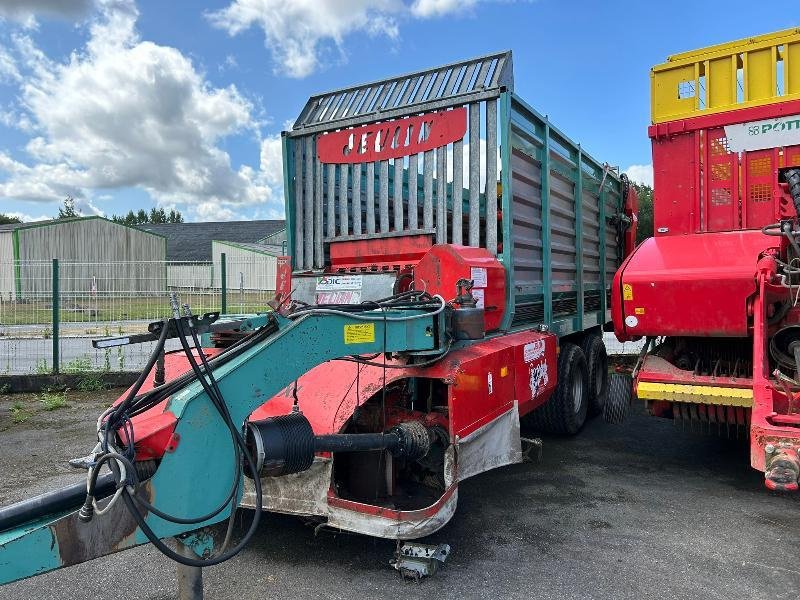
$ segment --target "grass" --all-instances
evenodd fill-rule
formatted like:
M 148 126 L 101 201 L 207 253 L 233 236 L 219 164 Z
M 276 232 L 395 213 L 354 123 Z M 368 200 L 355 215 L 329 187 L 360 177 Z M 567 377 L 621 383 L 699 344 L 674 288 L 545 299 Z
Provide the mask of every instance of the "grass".
M 17 400 L 12 404 L 11 409 L 12 421 L 15 423 L 23 423 L 29 418 L 30 414 L 26 411 L 24 406 L 21 401 Z
M 44 410 L 49 411 L 60 409 L 69 406 L 66 399 L 67 391 L 65 390 L 60 392 L 51 390 L 46 390 L 40 394 L 39 401 L 44 405 Z

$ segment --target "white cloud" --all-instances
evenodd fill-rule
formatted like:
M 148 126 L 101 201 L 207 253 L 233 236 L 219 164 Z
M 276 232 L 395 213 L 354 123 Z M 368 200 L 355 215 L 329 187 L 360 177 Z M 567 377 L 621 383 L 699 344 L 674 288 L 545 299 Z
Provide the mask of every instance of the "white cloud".
M 263 29 L 266 44 L 276 64 L 276 71 L 298 78 L 306 77 L 318 69 L 325 60 L 325 55 L 333 49 L 344 58 L 343 42 L 348 35 L 360 33 L 375 37 L 383 36 L 393 41 L 399 38 L 401 21 L 408 19 L 425 19 L 466 12 L 475 7 L 480 0 L 414 0 L 409 4 L 400 0 L 232 0 L 228 6 L 207 14 L 209 21 L 215 26 L 234 36 L 254 26 Z
M 415 16 L 423 18 L 438 17 L 451 13 L 468 9 L 474 6 L 478 0 L 414 0 L 410 7 L 411 13 Z
M 248 166 L 233 169 L 229 155 L 217 146 L 224 137 L 244 133 L 259 137 L 252 103 L 233 86 L 217 88 L 210 85 L 187 57 L 176 49 L 141 40 L 135 28 L 138 12 L 131 0 L 104 0 L 91 25 L 86 47 L 62 63 L 49 60 L 28 36 L 17 35 L 15 51 L 25 79 L 20 84 L 21 111 L 34 135 L 25 148 L 34 160 L 30 165 L 0 152 L 0 197 L 55 202 L 69 194 L 80 200 L 91 197 L 93 191 L 137 187 L 145 190 L 160 204 L 184 204 L 199 217 L 210 212 L 209 206 L 226 206 L 232 215 L 241 206 L 283 201 L 272 187 L 282 183 Z M 13 110 L 3 115 L 6 124 L 18 115 Z M 87 203 L 86 212 L 98 211 Z
M 632 165 L 623 172 L 634 182 L 647 185 L 651 187 L 653 186 L 653 167 L 652 163 L 647 165 Z
M 92 5 L 92 0 L 0 0 L 0 17 L 6 18 L 23 23 L 29 26 L 34 24 L 35 15 L 58 17 L 66 19 L 77 19 L 87 14 Z
M 279 66 L 279 70 L 293 77 L 304 77 L 316 70 L 320 61 L 320 55 L 332 45 L 341 52 L 344 38 L 349 34 L 359 32 L 372 36 L 383 35 L 391 39 L 398 38 L 399 31 L 394 15 L 404 7 L 400 0 L 278 0 L 234 0 L 226 8 L 207 14 L 210 23 L 234 36 L 254 26 L 260 27 L 264 32 L 266 45 Z
M 7 212 L 3 214 L 5 214 L 8 216 L 15 217 L 19 219 L 24 222 L 30 222 L 47 220 L 52 219 L 52 216 L 47 215 L 31 216 L 30 214 L 19 212 Z

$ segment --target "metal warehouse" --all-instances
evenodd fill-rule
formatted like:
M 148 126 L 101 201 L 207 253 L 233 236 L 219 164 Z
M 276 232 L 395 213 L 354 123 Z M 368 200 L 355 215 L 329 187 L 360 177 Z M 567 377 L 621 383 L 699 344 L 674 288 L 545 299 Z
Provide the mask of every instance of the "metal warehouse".
M 50 265 L 53 258 L 69 264 L 68 272 L 62 273 L 61 292 L 86 291 L 152 291 L 163 290 L 166 275 L 164 263 L 166 256 L 166 244 L 163 236 L 112 222 L 101 217 L 93 216 L 80 218 L 0 225 L 0 297 L 10 299 L 34 295 L 51 290 Z M 96 272 L 98 264 L 112 265 L 113 277 L 108 277 L 108 268 L 101 274 Z
M 227 290 L 276 290 L 277 257 L 282 254 L 282 246 L 257 243 L 242 243 L 214 240 L 212 244 L 213 265 L 221 265 L 223 252 L 225 256 L 225 277 Z M 219 286 L 222 279 L 221 269 L 214 269 L 214 286 Z

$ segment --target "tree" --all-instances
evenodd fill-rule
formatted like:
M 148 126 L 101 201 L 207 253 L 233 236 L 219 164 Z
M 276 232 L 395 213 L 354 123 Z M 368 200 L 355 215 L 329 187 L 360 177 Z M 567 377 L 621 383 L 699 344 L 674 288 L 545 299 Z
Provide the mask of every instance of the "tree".
M 113 222 L 131 226 L 146 224 L 151 223 L 155 224 L 172 223 L 183 223 L 183 218 L 180 212 L 173 209 L 168 213 L 162 208 L 154 208 L 148 212 L 143 209 L 139 209 L 135 214 L 131 209 L 125 216 L 113 214 L 110 218 Z
M 21 219 L 15 216 L 0 213 L 0 224 L 22 223 Z
M 73 197 L 68 194 L 63 203 L 62 207 L 59 207 L 58 215 L 55 219 L 67 219 L 81 217 L 80 210 L 76 208 L 75 201 Z
M 636 190 L 638 197 L 638 211 L 637 244 L 654 235 L 653 206 L 653 188 L 648 185 L 631 182 Z

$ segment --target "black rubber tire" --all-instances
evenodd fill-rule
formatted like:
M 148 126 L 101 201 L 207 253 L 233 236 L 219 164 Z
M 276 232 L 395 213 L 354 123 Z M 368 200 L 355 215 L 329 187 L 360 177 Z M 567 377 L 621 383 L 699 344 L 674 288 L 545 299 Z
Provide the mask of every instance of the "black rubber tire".
M 798 216 L 800 216 L 800 169 L 790 169 L 785 172 L 784 176 L 794 203 Z
M 608 394 L 608 360 L 605 345 L 600 335 L 590 334 L 581 339 L 580 347 L 586 359 L 588 375 L 588 416 L 595 416 L 602 413 Z
M 603 417 L 606 422 L 612 424 L 621 424 L 627 416 L 632 402 L 633 394 L 633 383 L 631 377 L 627 375 L 617 374 L 612 374 L 609 379 L 609 388 L 607 400 L 603 410 Z
M 526 421 L 533 427 L 544 432 L 563 435 L 574 435 L 582 428 L 586 420 L 588 412 L 588 374 L 586 360 L 582 351 L 577 345 L 570 343 L 565 343 L 561 345 L 558 361 L 557 378 L 557 385 L 552 395 L 546 403 L 531 413 Z

